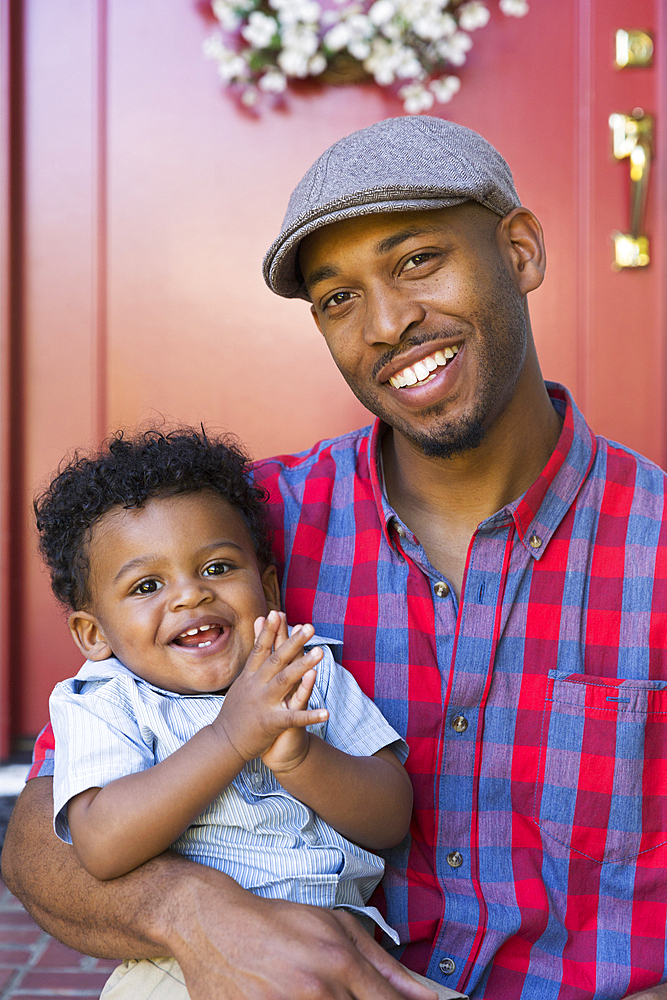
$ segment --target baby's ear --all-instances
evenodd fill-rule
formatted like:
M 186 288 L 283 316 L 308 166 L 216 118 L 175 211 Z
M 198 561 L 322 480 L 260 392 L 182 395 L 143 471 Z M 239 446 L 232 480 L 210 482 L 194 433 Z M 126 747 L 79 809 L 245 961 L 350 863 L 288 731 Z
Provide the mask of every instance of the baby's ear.
M 68 620 L 70 630 L 75 643 L 88 660 L 101 661 L 113 656 L 111 648 L 103 634 L 99 624 L 94 616 L 84 611 L 75 611 L 70 616 Z
M 274 610 L 281 611 L 280 589 L 275 565 L 268 565 L 262 573 L 262 583 L 268 609 L 268 611 Z

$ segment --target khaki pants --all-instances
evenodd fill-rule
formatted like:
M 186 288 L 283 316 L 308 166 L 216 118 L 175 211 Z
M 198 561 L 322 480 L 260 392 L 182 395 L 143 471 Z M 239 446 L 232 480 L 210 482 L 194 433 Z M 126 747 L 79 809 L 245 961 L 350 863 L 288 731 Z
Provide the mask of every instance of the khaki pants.
M 104 988 L 99 1000 L 189 1000 L 189 995 L 185 986 L 183 974 L 176 960 L 172 958 L 150 960 L 130 960 L 125 962 L 114 971 Z M 414 978 L 435 990 L 442 999 L 461 998 L 467 1000 L 464 995 L 442 986 L 415 973 L 410 972 Z

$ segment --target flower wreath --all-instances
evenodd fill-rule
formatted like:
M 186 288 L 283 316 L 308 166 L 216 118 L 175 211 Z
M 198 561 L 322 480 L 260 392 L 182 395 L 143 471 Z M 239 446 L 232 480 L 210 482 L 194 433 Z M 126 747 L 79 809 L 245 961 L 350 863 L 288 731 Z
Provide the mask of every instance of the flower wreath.
M 225 84 L 236 89 L 244 106 L 255 107 L 263 95 L 281 95 L 291 81 L 315 78 L 327 83 L 351 83 L 372 79 L 380 86 L 394 88 L 410 115 L 430 110 L 435 101 L 447 103 L 461 87 L 459 76 L 442 74 L 449 67 L 462 67 L 473 44 L 469 33 L 485 26 L 491 15 L 483 0 L 332 0 L 333 7 L 325 8 L 316 0 L 212 0 L 211 8 L 224 33 L 209 37 L 204 44 L 205 55 L 217 61 L 219 73 Z M 528 0 L 499 0 L 500 12 L 509 17 L 523 17 L 528 11 Z

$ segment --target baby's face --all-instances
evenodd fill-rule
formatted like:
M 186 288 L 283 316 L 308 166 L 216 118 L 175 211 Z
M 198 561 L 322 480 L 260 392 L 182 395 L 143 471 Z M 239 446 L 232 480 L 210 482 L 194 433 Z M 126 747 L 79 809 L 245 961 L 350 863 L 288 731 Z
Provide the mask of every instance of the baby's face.
M 279 591 L 274 567 L 261 571 L 248 530 L 240 514 L 212 491 L 149 500 L 142 509 L 113 509 L 94 525 L 89 546 L 91 608 L 71 615 L 70 625 L 80 647 L 93 659 L 102 660 L 113 654 L 137 675 L 164 689 L 186 694 L 224 691 L 241 671 L 254 644 L 254 620 L 279 607 Z

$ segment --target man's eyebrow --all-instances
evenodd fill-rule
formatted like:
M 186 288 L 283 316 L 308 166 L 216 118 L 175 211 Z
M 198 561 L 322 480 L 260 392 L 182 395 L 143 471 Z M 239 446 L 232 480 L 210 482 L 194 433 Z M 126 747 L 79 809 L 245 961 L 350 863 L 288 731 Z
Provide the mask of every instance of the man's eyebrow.
M 339 268 L 330 264 L 325 264 L 311 272 L 310 274 L 305 277 L 305 285 L 309 288 L 318 283 L 328 279 L 337 277 L 341 272 Z
M 387 237 L 376 244 L 373 249 L 376 254 L 381 255 L 388 253 L 410 238 L 424 234 L 436 233 L 442 231 L 442 227 L 434 225 L 427 226 L 421 225 L 403 229 Z

